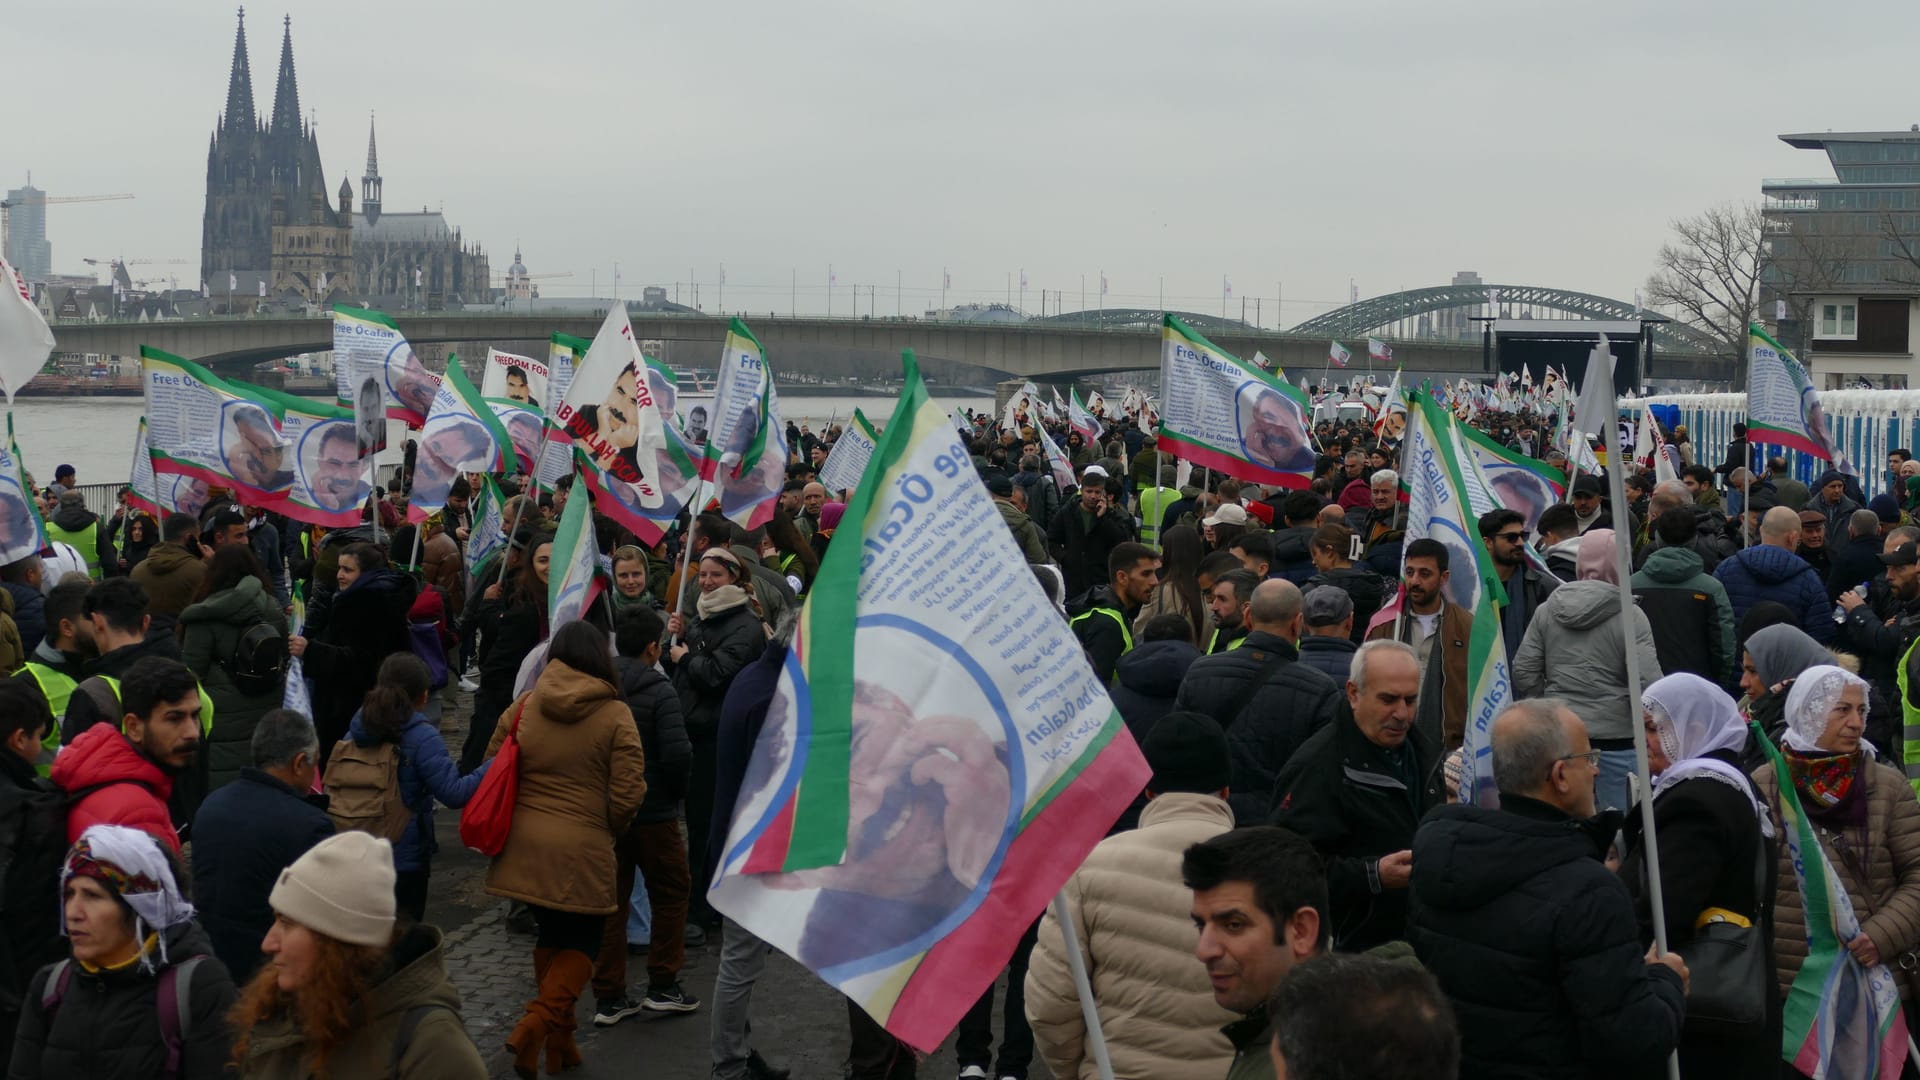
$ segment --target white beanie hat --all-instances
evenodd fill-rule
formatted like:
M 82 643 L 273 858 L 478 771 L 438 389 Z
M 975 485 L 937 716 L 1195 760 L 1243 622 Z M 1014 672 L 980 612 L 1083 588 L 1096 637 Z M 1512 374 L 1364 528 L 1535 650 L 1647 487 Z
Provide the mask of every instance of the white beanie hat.
M 269 897 L 270 906 L 278 913 L 323 935 L 352 945 L 385 946 L 391 941 L 396 914 L 395 872 L 390 842 L 353 829 L 322 840 L 282 872 Z

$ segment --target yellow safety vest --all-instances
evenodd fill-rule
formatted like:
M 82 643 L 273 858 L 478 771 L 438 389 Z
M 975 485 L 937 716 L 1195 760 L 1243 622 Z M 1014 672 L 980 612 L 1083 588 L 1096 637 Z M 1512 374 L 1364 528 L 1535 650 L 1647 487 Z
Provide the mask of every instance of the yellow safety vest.
M 199 715 L 202 725 L 203 737 L 209 734 L 213 723 L 214 707 L 212 698 L 206 691 L 203 685 L 196 680 L 200 701 Z M 121 698 L 120 680 L 110 676 L 99 676 L 113 691 L 116 701 Z M 119 719 L 123 723 L 124 715 Z
M 1900 659 L 1897 670 L 1897 683 L 1903 720 L 1902 764 L 1906 776 L 1915 793 L 1920 796 L 1920 710 L 1910 704 L 1909 667 L 1914 659 L 1914 649 L 1920 649 L 1920 641 L 1916 641 Z
M 1103 607 L 1094 607 L 1070 619 L 1070 626 L 1076 627 L 1082 622 L 1097 614 L 1103 614 L 1112 619 L 1119 627 L 1123 636 L 1123 656 L 1132 650 L 1134 643 L 1130 629 L 1123 614 L 1115 609 Z M 1118 675 L 1117 668 L 1113 679 L 1117 681 Z
M 1182 498 L 1177 488 L 1154 487 L 1141 490 L 1137 497 L 1141 517 L 1140 542 L 1158 549 L 1158 540 L 1161 524 L 1168 509 Z
M 1206 655 L 1213 655 L 1221 631 L 1217 626 L 1210 637 Z M 1244 642 L 1246 635 L 1242 634 L 1239 638 L 1233 640 L 1224 651 L 1231 651 L 1240 647 Z
M 76 680 L 53 668 L 37 662 L 28 662 L 21 670 L 32 677 L 49 703 L 52 719 L 42 741 L 42 751 L 36 762 L 36 772 L 43 777 L 49 774 L 52 761 L 60 746 L 60 720 L 64 715 L 72 693 L 78 684 Z
M 64 542 L 73 546 L 85 562 L 90 576 L 95 581 L 101 580 L 104 574 L 97 542 L 98 538 L 97 522 L 91 522 L 81 530 L 70 531 L 56 525 L 50 520 L 44 524 L 50 540 Z

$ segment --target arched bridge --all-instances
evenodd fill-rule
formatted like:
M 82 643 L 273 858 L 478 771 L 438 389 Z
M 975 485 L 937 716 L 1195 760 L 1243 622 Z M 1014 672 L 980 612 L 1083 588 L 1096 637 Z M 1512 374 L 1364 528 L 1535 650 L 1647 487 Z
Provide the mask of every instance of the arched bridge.
M 1294 327 L 1292 332 L 1337 338 L 1362 336 L 1396 322 L 1439 311 L 1463 309 L 1504 318 L 1517 309 L 1536 308 L 1599 321 L 1624 321 L 1659 316 L 1649 309 L 1611 298 L 1551 287 L 1469 283 L 1408 290 L 1370 298 L 1327 312 Z M 1653 323 L 1651 330 L 1657 350 L 1669 353 L 1710 353 L 1718 347 L 1713 340 L 1677 323 Z M 1497 308 L 1490 300 L 1497 295 Z

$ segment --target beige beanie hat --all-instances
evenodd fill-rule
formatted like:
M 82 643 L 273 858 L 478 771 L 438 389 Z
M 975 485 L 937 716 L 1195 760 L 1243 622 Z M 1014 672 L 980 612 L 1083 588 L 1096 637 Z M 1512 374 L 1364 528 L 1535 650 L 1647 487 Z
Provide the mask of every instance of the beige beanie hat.
M 282 872 L 268 899 L 273 910 L 312 930 L 340 941 L 361 946 L 386 946 L 391 940 L 396 915 L 395 872 L 390 842 L 355 829 L 322 840 Z

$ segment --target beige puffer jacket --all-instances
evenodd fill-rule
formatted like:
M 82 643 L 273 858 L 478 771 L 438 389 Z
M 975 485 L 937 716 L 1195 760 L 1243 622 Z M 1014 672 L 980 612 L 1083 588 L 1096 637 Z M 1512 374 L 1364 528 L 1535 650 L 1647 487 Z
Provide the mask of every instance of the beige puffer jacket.
M 1920 973 L 1902 969 L 1900 958 L 1920 945 L 1920 804 L 1900 769 L 1877 762 L 1865 767 L 1860 779 L 1867 784 L 1868 814 L 1864 843 L 1849 829 L 1848 850 L 1864 846 L 1865 857 L 1843 856 L 1831 830 L 1816 825 L 1823 849 L 1842 880 L 1865 933 L 1873 940 L 1882 960 L 1894 973 L 1905 1003 L 1920 1001 Z M 1796 875 L 1788 860 L 1787 845 L 1777 840 L 1778 856 L 1774 940 L 1778 975 L 1783 998 L 1807 956 L 1804 910 Z M 1757 794 L 1772 808 L 1777 838 L 1782 827 L 1777 803 L 1778 787 L 1771 762 L 1753 774 Z M 1860 881 L 1861 861 L 1865 861 L 1866 887 Z
M 1191 893 L 1181 882 L 1181 856 L 1187 847 L 1232 829 L 1234 820 L 1226 802 L 1210 795 L 1171 793 L 1155 797 L 1144 809 L 1138 830 L 1109 837 L 1094 849 L 1063 890 L 1084 953 L 1116 1077 L 1161 1080 L 1219 1080 L 1231 1065 L 1234 1050 L 1219 1028 L 1240 1018 L 1215 1003 L 1204 967 L 1195 956 L 1197 933 L 1191 921 Z M 1084 1046 L 1085 1024 L 1058 922 L 1050 907 L 1042 922 L 1026 978 L 1026 1009 L 1037 1051 L 1058 1080 L 1090 1080 L 1098 1075 L 1091 1053 Z

